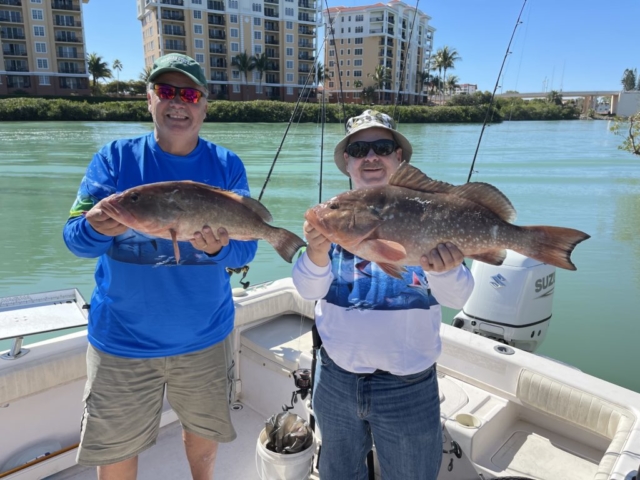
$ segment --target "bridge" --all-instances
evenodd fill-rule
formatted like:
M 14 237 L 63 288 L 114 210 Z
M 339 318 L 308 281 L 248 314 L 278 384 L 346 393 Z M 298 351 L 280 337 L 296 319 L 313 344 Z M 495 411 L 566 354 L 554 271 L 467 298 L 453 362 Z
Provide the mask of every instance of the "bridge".
M 620 91 L 596 90 L 590 91 L 561 91 L 557 92 L 562 96 L 563 99 L 570 98 L 584 98 L 583 109 L 582 113 L 586 114 L 590 108 L 596 108 L 596 101 L 598 97 L 610 97 L 609 106 L 610 104 L 610 113 L 616 114 L 618 109 L 618 105 L 621 93 Z M 550 92 L 534 92 L 530 93 L 508 93 L 496 94 L 496 97 L 509 98 L 521 98 L 525 99 L 540 98 L 547 98 Z

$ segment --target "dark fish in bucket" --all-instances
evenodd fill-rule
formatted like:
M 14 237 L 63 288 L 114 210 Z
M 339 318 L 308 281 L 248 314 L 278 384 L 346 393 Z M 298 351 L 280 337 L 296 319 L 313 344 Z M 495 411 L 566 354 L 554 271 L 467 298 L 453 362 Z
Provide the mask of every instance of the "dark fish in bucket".
M 510 249 L 529 257 L 554 266 L 570 270 L 577 270 L 569 257 L 576 245 L 589 238 L 588 234 L 574 229 L 549 226 L 518 226 L 511 223 L 515 220 L 516 212 L 509 200 L 493 185 L 478 182 L 457 186 L 431 179 L 418 169 L 404 162 L 389 180 L 389 185 L 348 191 L 310 209 L 304 214 L 307 221 L 330 240 L 361 258 L 375 262 L 388 274 L 399 278 L 406 266 L 420 265 L 420 258 L 441 243 L 450 242 L 456 245 L 466 257 L 494 265 L 501 265 L 506 256 L 506 249 Z
M 130 228 L 149 235 L 172 240 L 177 264 L 180 259 L 178 241 L 187 241 L 193 239 L 193 234 L 201 230 L 206 224 L 214 231 L 223 226 L 232 240 L 253 240 L 264 239 L 273 246 L 283 259 L 290 263 L 297 250 L 306 244 L 303 239 L 288 230 L 272 226 L 267 223 L 272 221 L 271 214 L 259 201 L 201 183 L 190 181 L 171 181 L 147 184 L 132 188 L 103 201 L 102 208 L 109 216 Z

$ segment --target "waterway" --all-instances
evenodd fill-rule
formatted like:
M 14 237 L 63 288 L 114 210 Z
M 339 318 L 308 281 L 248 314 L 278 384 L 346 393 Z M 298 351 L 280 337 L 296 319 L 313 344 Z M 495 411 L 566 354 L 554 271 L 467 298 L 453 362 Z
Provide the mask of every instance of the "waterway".
M 586 372 L 640 392 L 640 378 L 638 374 L 640 327 L 640 159 L 617 148 L 622 139 L 610 133 L 607 121 L 552 121 L 544 122 L 507 122 L 486 128 L 471 180 L 492 183 L 508 196 L 518 211 L 518 225 L 542 224 L 572 227 L 588 232 L 592 238 L 578 246 L 572 257 L 579 270 L 573 272 L 557 269 L 552 321 L 545 342 L 537 352 L 573 365 Z M 88 301 L 92 292 L 95 260 L 75 258 L 64 246 L 61 232 L 85 169 L 94 152 L 110 140 L 146 133 L 152 129 L 152 124 L 83 122 L 0 122 L 0 222 L 2 245 L 0 256 L 0 297 L 77 287 Z M 333 166 L 333 148 L 344 132 L 340 124 L 327 125 L 323 135 L 320 125 L 293 124 L 287 136 L 262 199 L 278 225 L 302 235 L 303 213 L 311 206 L 349 188 L 347 179 Z M 459 185 L 466 181 L 480 132 L 480 125 L 428 124 L 406 124 L 399 127 L 415 146 L 412 163 L 434 178 Z M 258 197 L 288 125 L 284 124 L 206 123 L 201 136 L 236 151 L 246 164 L 253 197 Z M 283 261 L 267 242 L 261 242 L 247 278 L 254 284 L 291 275 L 291 265 Z M 445 321 L 450 322 L 456 311 L 446 310 Z M 232 277 L 233 286 L 239 286 L 239 276 Z M 0 342 L 0 351 L 9 348 L 6 342 Z M 36 335 L 26 343 L 43 338 Z

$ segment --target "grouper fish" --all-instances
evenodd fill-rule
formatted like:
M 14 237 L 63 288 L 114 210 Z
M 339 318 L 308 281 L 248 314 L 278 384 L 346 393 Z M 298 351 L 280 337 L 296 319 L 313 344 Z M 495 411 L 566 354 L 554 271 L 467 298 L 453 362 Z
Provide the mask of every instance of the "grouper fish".
M 383 271 L 397 278 L 407 269 L 403 267 L 420 265 L 420 258 L 441 243 L 450 242 L 457 246 L 466 257 L 493 265 L 501 265 L 506 257 L 506 249 L 510 249 L 536 260 L 569 270 L 577 270 L 569 257 L 576 245 L 589 238 L 588 234 L 575 229 L 549 226 L 518 226 L 511 223 L 515 220 L 516 212 L 510 201 L 495 187 L 486 183 L 474 182 L 456 186 L 432 179 L 404 161 L 390 179 L 388 185 L 347 191 L 306 211 L 305 217 L 308 222 L 331 241 L 363 259 L 377 263 Z
M 268 210 L 257 200 L 201 183 L 190 181 L 171 181 L 152 183 L 132 188 L 102 201 L 102 210 L 112 218 L 130 228 L 149 235 L 173 241 L 176 263 L 180 262 L 180 252 L 178 242 L 193 239 L 193 235 L 207 225 L 215 232 L 221 227 L 226 228 L 230 239 L 241 240 L 254 240 L 263 239 L 270 243 L 284 260 L 290 263 L 297 250 L 305 245 L 305 241 L 293 233 L 285 229 L 272 226 L 267 223 L 272 221 L 272 217 Z

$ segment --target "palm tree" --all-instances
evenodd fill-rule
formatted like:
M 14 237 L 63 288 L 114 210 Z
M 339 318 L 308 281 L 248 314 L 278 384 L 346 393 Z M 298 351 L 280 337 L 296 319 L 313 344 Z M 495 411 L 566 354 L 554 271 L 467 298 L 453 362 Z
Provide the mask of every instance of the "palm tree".
M 453 95 L 453 93 L 458 84 L 459 79 L 457 76 L 453 75 L 449 75 L 448 79 L 447 77 L 446 85 L 450 95 Z
M 116 59 L 112 64 L 112 68 L 117 71 L 116 89 L 116 93 L 118 97 L 119 95 L 119 74 L 123 67 L 122 62 L 121 64 L 120 60 Z
M 432 70 L 437 70 L 440 78 L 442 79 L 446 78 L 446 73 L 448 69 L 454 69 L 456 61 L 462 60 L 455 49 L 445 46 L 442 48 L 438 49 L 436 53 L 433 57 L 433 65 Z M 442 87 L 444 82 L 439 82 Z M 441 88 L 441 92 L 444 93 L 444 92 Z
M 378 65 L 375 70 L 373 74 L 369 73 L 366 75 L 374 80 L 374 85 L 378 92 L 378 103 L 381 104 L 381 97 L 382 91 L 385 87 L 385 85 L 391 81 L 391 69 L 386 67 L 382 65 Z
M 237 55 L 232 59 L 232 64 L 243 74 L 244 78 L 245 86 L 248 87 L 248 73 L 255 68 L 255 57 L 249 56 L 246 51 Z M 246 89 L 243 89 L 243 99 L 246 99 Z
M 102 78 L 112 78 L 112 73 L 108 66 L 107 62 L 103 61 L 102 57 L 96 53 L 92 53 L 87 56 L 88 68 L 89 73 L 93 76 L 93 94 L 95 95 L 97 91 L 98 84 L 96 83 Z
M 148 83 L 148 79 L 150 75 L 152 68 L 152 66 L 145 66 L 142 70 L 139 75 L 139 80 L 144 81 L 142 82 Z
M 261 85 L 263 77 L 265 71 L 269 69 L 271 61 L 267 54 L 263 52 L 258 56 L 254 57 L 254 68 L 258 71 L 259 75 L 259 88 L 256 90 L 261 90 Z

